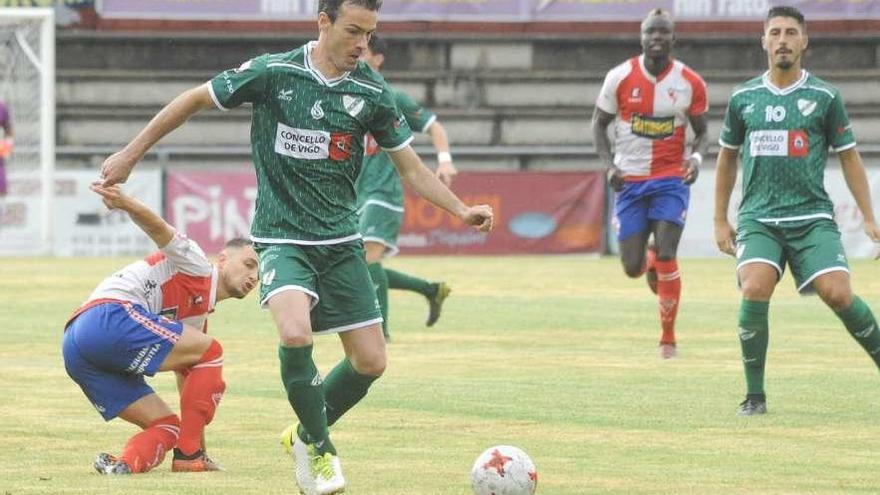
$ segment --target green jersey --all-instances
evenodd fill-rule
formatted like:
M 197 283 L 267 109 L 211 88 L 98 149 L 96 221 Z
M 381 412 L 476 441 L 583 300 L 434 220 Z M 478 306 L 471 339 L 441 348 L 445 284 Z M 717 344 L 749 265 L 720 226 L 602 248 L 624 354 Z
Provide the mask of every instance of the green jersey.
M 225 71 L 211 80 L 208 86 L 215 103 L 221 110 L 252 103 L 251 144 L 257 179 L 256 209 L 251 229 L 252 240 L 264 243 L 335 244 L 359 239 L 355 183 L 361 169 L 365 134 L 371 133 L 382 148 L 399 150 L 411 142 L 412 134 L 405 120 L 397 109 L 385 80 L 360 61 L 356 69 L 333 79 L 326 79 L 312 62 L 310 54 L 315 42 L 311 42 L 288 53 L 262 55 L 247 62 L 237 69 Z
M 379 145 L 371 135 L 367 137 L 363 168 L 357 183 L 358 203 L 362 206 L 368 201 L 377 202 L 397 210 L 403 208 L 404 194 L 400 177 L 389 155 L 381 150 Z M 395 104 L 406 120 L 410 128 L 425 133 L 436 119 L 436 115 L 416 102 L 405 93 L 389 86 Z
M 833 218 L 833 206 L 824 187 L 824 174 L 829 146 L 838 152 L 854 147 L 856 143 L 841 96 L 835 87 L 803 70 L 801 78 L 789 87 L 780 90 L 770 82 L 768 73 L 742 84 L 734 90 L 730 99 L 719 141 L 721 146 L 732 149 L 741 149 L 743 172 L 742 179 L 743 197 L 739 212 L 739 220 L 757 220 L 763 222 L 795 221 L 819 218 Z

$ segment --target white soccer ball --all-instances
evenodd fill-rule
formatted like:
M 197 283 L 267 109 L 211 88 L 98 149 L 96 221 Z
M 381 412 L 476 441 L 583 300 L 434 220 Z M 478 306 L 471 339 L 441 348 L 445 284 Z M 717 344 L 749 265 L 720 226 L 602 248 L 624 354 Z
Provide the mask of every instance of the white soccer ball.
M 531 495 L 535 493 L 537 484 L 537 473 L 535 465 L 529 456 L 522 450 L 512 446 L 501 445 L 491 447 L 482 453 L 476 460 L 472 469 L 472 488 L 475 495 Z

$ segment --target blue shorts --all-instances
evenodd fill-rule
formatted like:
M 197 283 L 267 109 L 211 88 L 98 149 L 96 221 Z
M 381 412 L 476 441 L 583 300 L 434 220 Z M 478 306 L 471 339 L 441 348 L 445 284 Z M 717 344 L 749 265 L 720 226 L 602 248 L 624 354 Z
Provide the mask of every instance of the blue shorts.
M 89 400 L 106 421 L 111 420 L 132 403 L 154 391 L 144 381 L 144 375 L 153 376 L 179 339 L 183 331 L 183 324 L 151 313 L 140 306 L 129 303 L 104 303 L 88 309 L 76 317 L 69 325 L 64 334 L 62 346 L 65 367 L 68 374 L 81 388 Z
M 635 234 L 647 230 L 651 221 L 666 221 L 684 226 L 689 202 L 690 188 L 678 177 L 662 178 L 636 182 L 627 182 L 622 190 L 616 194 L 615 209 L 615 222 L 617 229 L 618 241 L 622 241 Z

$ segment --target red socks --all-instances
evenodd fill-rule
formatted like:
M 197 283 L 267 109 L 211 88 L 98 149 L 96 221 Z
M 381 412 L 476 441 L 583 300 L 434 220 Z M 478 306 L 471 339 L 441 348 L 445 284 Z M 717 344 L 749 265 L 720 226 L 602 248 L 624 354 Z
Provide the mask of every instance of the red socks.
M 146 429 L 130 438 L 123 450 L 120 460 L 125 462 L 131 469 L 132 473 L 142 473 L 148 471 L 161 463 L 167 451 L 174 447 L 177 442 L 180 431 L 180 421 L 176 415 L 171 415 L 159 419 L 150 424 Z
M 197 452 L 201 447 L 201 441 L 205 426 L 210 423 L 225 389 L 225 384 L 222 379 L 223 351 L 218 341 L 214 340 L 201 358 L 200 362 L 189 369 L 182 389 L 180 402 L 181 412 L 180 438 L 177 447 L 184 455 L 191 455 Z
M 658 259 L 654 263 L 657 274 L 657 291 L 659 303 L 660 315 L 662 329 L 661 344 L 673 344 L 676 342 L 674 328 L 679 302 L 681 290 L 681 284 L 680 275 L 676 258 L 665 262 Z

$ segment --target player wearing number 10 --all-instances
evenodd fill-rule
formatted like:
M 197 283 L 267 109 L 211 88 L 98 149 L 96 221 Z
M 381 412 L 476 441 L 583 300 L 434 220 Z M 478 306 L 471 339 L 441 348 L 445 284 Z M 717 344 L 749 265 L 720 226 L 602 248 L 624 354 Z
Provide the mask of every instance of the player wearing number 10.
M 816 292 L 842 321 L 847 329 L 880 366 L 880 335 L 875 318 L 865 303 L 851 292 L 848 264 L 833 215 L 833 206 L 825 189 L 823 181 L 829 146 L 837 152 L 846 182 L 864 218 L 866 234 L 876 242 L 880 241 L 880 231 L 874 219 L 865 171 L 841 96 L 836 88 L 801 68 L 802 56 L 808 44 L 804 16 L 796 8 L 780 6 L 771 8 L 766 19 L 762 42 L 768 56 L 769 71 L 735 88 L 730 98 L 720 139 L 721 150 L 717 162 L 715 220 L 716 241 L 723 252 L 736 256 L 738 277 L 743 296 L 739 316 L 739 331 L 747 388 L 746 399 L 740 404 L 739 415 L 765 414 L 764 370 L 768 343 L 768 313 L 769 301 L 786 265 L 790 268 L 798 290 L 803 293 Z M 727 218 L 730 196 L 736 179 L 738 154 L 743 158 L 743 200 L 739 209 L 736 236 Z

